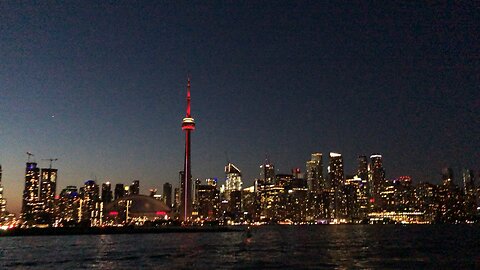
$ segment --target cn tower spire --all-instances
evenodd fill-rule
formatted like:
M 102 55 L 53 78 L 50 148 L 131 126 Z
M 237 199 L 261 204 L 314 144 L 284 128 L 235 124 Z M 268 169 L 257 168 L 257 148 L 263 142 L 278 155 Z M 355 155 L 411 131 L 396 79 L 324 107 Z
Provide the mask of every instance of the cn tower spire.
M 181 181 L 181 193 L 182 201 L 180 205 L 180 217 L 182 221 L 187 222 L 191 219 L 192 215 L 193 188 L 192 187 L 191 160 L 191 133 L 195 128 L 195 121 L 191 116 L 190 105 L 191 101 L 190 90 L 191 85 L 190 83 L 190 79 L 188 76 L 187 87 L 187 101 L 186 116 L 182 122 L 182 129 L 185 133 L 185 143 L 184 162 L 183 173 Z
M 191 100 L 190 89 L 191 85 L 190 81 L 190 77 L 188 77 L 187 86 L 187 103 L 186 114 L 186 118 L 191 118 L 191 104 L 190 106 Z

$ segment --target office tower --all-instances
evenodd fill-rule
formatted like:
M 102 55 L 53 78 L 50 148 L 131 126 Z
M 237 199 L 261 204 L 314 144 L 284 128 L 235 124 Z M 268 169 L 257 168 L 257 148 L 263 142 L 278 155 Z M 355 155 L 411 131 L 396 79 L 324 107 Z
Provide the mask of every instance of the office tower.
M 346 200 L 344 192 L 344 187 L 345 183 L 343 163 L 343 158 L 341 154 L 331 152 L 330 155 L 328 170 L 330 180 L 331 190 L 331 196 L 333 196 L 333 203 L 331 206 L 331 217 L 336 220 L 346 217 Z
M 93 214 L 96 208 L 96 203 L 99 202 L 99 187 L 95 182 L 94 180 L 88 180 L 84 183 L 84 187 L 81 189 L 81 193 L 80 196 L 82 200 L 81 205 L 82 205 L 82 209 L 81 210 L 82 214 L 81 219 L 85 221 L 89 221 Z
M 382 156 L 378 154 L 372 154 L 370 157 L 371 162 L 370 164 L 369 179 L 370 179 L 369 183 L 371 194 L 373 198 L 374 208 L 378 209 L 382 209 L 381 192 L 383 191 L 385 183 L 385 171 L 383 165 Z
M 275 172 L 274 165 L 268 162 L 270 161 L 266 160 L 265 163 L 260 166 L 260 179 L 262 184 L 265 185 L 272 185 L 274 184 L 275 176 Z
M 109 182 L 105 182 L 107 183 L 102 183 L 101 196 L 101 201 L 105 204 L 109 203 L 111 202 L 113 198 L 112 194 L 111 183 Z
M 198 217 L 203 220 L 211 221 L 216 219 L 218 211 L 220 200 L 219 192 L 216 185 L 212 185 L 212 182 L 207 179 L 206 184 L 201 184 L 197 186 L 197 205 L 196 203 L 197 209 Z
M 168 182 L 163 185 L 163 195 L 164 201 L 167 206 L 171 208 L 172 206 L 172 185 Z
M 116 184 L 115 186 L 115 190 L 114 199 L 116 200 L 125 196 L 125 192 L 124 185 L 122 184 Z
M 463 169 L 463 173 L 462 171 L 463 177 L 463 182 L 465 194 L 467 194 L 474 193 L 475 187 L 475 178 L 474 171 L 469 169 Z
M 178 212 L 180 211 L 181 197 L 181 192 L 180 188 L 174 188 L 174 209 Z
M 77 188 L 76 186 L 68 186 L 60 192 L 58 202 L 58 214 L 57 218 L 60 224 L 64 226 L 69 226 L 70 224 L 74 224 L 79 221 L 78 215 L 79 201 L 80 200 Z
M 47 168 L 42 168 L 41 171 L 40 194 L 39 197 L 39 204 L 42 208 L 43 222 L 50 223 L 54 221 L 55 207 L 56 184 L 57 178 L 57 169 Z
M 226 180 L 225 193 L 229 193 L 233 191 L 240 191 L 242 187 L 242 175 L 240 170 L 233 164 L 229 162 L 225 167 Z
M 464 203 L 465 211 L 467 216 L 467 220 L 472 220 L 474 219 L 477 212 L 477 197 L 475 183 L 475 178 L 474 171 L 469 169 L 463 169 L 463 173 L 462 171 L 463 176 L 464 194 L 465 200 L 464 198 Z
M 129 195 L 139 195 L 140 186 L 139 185 L 139 180 L 134 180 L 130 186 L 129 193 Z
M 312 153 L 311 156 L 311 160 L 306 162 L 306 170 L 308 187 L 310 192 L 319 193 L 324 189 L 327 188 L 323 175 L 323 168 L 322 153 Z
M 6 211 L 6 201 L 3 195 L 2 175 L 2 168 L 0 164 L 0 222 L 5 217 Z
M 183 173 L 184 171 L 184 176 L 182 180 L 181 200 L 181 204 L 180 219 L 183 221 L 187 221 L 190 219 L 192 212 L 192 205 L 193 201 L 192 186 L 191 161 L 191 144 L 190 137 L 191 133 L 195 128 L 195 124 L 194 120 L 191 116 L 191 112 L 190 101 L 191 103 L 190 90 L 191 85 L 190 83 L 190 79 L 188 79 L 187 86 L 187 102 L 186 115 L 182 122 L 182 130 L 185 131 L 185 145 L 184 166 Z
M 30 223 L 34 221 L 39 210 L 38 208 L 39 198 L 40 171 L 35 162 L 26 162 L 25 179 L 25 184 L 23 193 L 21 219 L 22 218 L 24 222 Z
M 357 158 L 358 163 L 357 172 L 357 176 L 361 179 L 367 181 L 368 181 L 368 160 L 366 156 L 362 155 Z

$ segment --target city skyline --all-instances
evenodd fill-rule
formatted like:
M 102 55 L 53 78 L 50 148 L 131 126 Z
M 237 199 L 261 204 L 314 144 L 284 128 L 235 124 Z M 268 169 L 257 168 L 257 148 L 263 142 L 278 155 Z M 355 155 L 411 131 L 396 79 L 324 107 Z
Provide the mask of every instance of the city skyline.
M 258 168 L 267 154 L 280 173 L 289 173 L 290 169 L 300 167 L 305 173 L 305 163 L 313 152 L 337 152 L 343 155 L 346 174 L 354 172 L 358 155 L 383 154 L 387 179 L 409 174 L 416 181 L 441 182 L 441 168 L 454 167 L 457 184 L 463 167 L 478 171 L 479 121 L 478 63 L 473 15 L 465 4 L 446 7 L 411 3 L 351 7 L 325 3 L 281 4 L 274 6 L 267 4 L 206 5 L 156 4 L 73 4 L 69 5 L 14 3 L 4 3 L 0 4 L 5 11 L 0 19 L 2 26 L 0 79 L 2 83 L 0 107 L 0 163 L 3 169 L 2 182 L 8 210 L 18 213 L 24 181 L 25 151 L 33 152 L 42 169 L 49 166 L 40 159 L 54 156 L 59 158 L 55 166 L 58 170 L 57 194 L 64 187 L 97 178 L 100 182 L 129 183 L 135 179 L 142 180 L 142 194 L 152 187 L 160 188 L 165 182 L 176 183 L 183 163 L 183 138 L 178 126 L 183 110 L 185 74 L 190 73 L 195 91 L 195 114 L 200 120 L 192 152 L 194 179 L 217 177 L 223 181 L 225 161 L 231 159 L 242 171 L 245 186 L 251 185 L 254 178 L 258 177 Z M 407 26 L 399 33 L 396 24 Z

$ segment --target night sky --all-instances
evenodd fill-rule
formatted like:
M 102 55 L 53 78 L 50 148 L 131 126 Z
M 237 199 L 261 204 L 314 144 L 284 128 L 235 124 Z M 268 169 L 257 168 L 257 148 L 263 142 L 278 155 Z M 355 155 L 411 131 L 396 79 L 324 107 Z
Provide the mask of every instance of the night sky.
M 180 127 L 184 114 L 187 73 L 192 77 L 192 115 L 198 123 L 192 137 L 192 172 L 194 178 L 218 177 L 220 184 L 224 183 L 224 166 L 228 159 L 242 169 L 244 186 L 250 185 L 259 173 L 259 166 L 267 155 L 279 172 L 286 173 L 296 166 L 303 170 L 312 152 L 339 152 L 343 154 L 346 174 L 354 173 L 357 155 L 383 154 L 387 179 L 410 174 L 414 182 L 425 181 L 439 183 L 441 169 L 448 165 L 455 169 L 456 184 L 460 184 L 460 169 L 466 167 L 479 171 L 480 150 L 480 8 L 475 3 L 458 5 L 423 2 L 363 1 L 358 4 L 321 1 L 304 2 L 300 1 L 226 1 L 217 3 L 181 1 L 113 1 L 101 4 L 85 1 L 0 1 L 0 158 L 8 210 L 19 213 L 28 151 L 32 152 L 41 167 L 49 167 L 44 158 L 59 158 L 54 166 L 59 169 L 57 194 L 67 185 L 81 186 L 86 179 L 128 184 L 139 178 L 142 194 L 152 187 L 160 189 L 166 181 L 178 186 L 178 172 L 183 168 L 184 136 Z

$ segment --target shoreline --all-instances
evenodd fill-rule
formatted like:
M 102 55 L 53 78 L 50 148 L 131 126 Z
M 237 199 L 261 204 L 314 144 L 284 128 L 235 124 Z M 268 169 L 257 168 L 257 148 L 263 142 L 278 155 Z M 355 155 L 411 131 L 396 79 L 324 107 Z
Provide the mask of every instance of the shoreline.
M 66 235 L 98 235 L 121 234 L 147 234 L 170 233 L 190 233 L 207 232 L 211 233 L 220 232 L 244 232 L 244 227 L 220 226 L 212 226 L 208 227 L 200 226 L 172 226 L 170 227 L 92 227 L 83 228 L 73 227 L 43 228 L 27 228 L 29 229 L 16 228 L 0 232 L 0 237 L 29 236 Z

